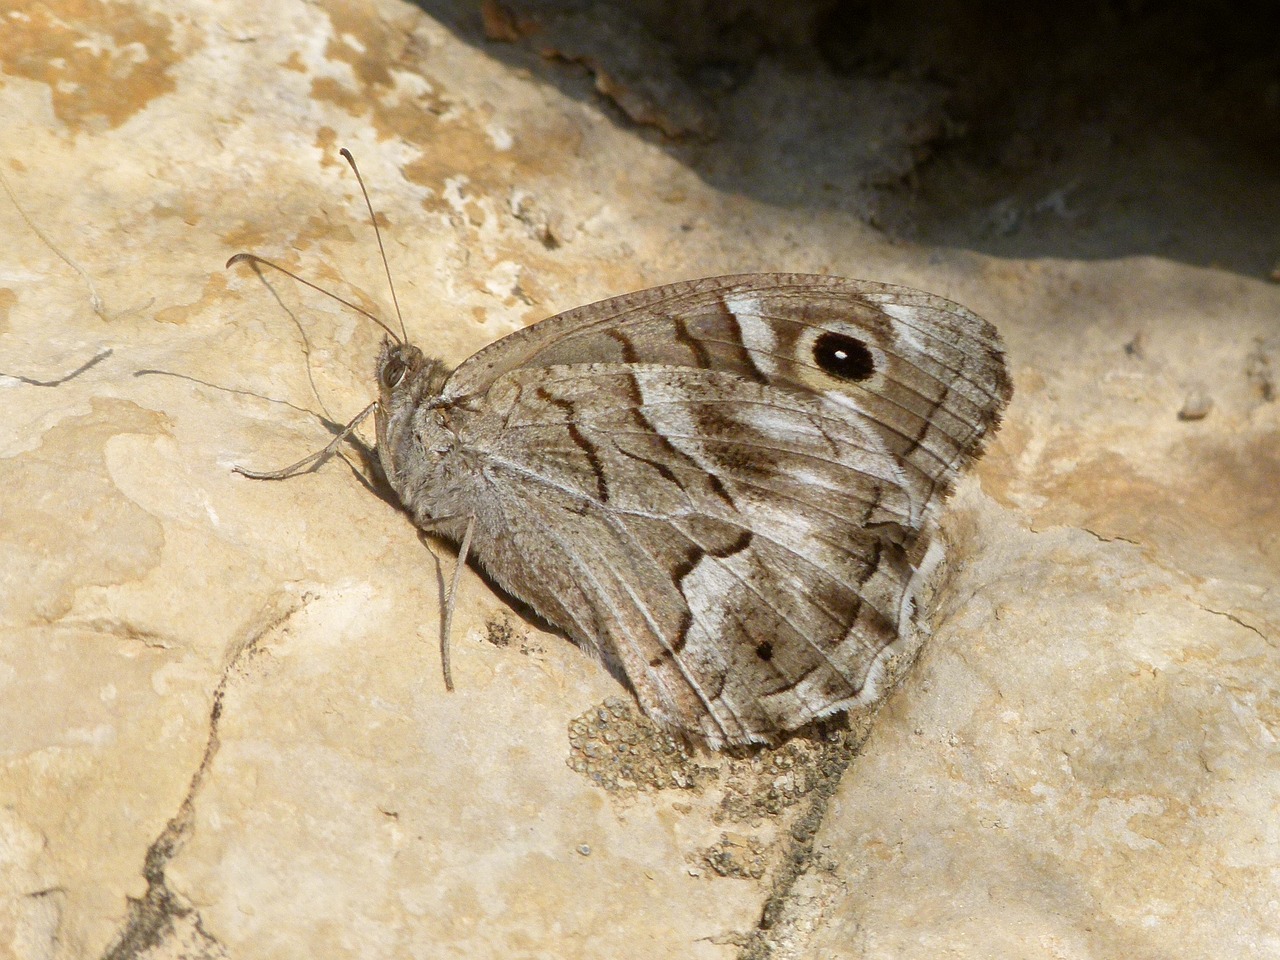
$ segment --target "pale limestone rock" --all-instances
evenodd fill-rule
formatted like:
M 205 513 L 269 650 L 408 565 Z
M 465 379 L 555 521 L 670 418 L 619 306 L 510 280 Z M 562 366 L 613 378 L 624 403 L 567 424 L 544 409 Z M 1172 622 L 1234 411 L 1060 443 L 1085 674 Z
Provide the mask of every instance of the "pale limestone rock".
M 1276 904 L 1280 605 L 1280 415 L 1248 379 L 1249 356 L 1274 332 L 1280 289 L 1152 259 L 1096 264 L 1006 262 L 896 248 L 846 214 L 783 210 L 715 191 L 650 142 L 454 36 L 415 8 L 388 0 L 370 7 L 342 4 L 40 4 L 9 12 L 0 36 L 0 167 L 13 193 L 0 198 L 0 397 L 0 754 L 0 957 L 127 957 L 726 957 L 1274 955 L 1280 952 Z M 473 574 L 464 578 L 454 641 L 455 694 L 442 690 L 437 649 L 439 582 L 454 560 L 338 463 L 283 484 L 233 476 L 231 465 L 279 466 L 330 438 L 311 410 L 342 422 L 369 401 L 377 328 L 288 280 L 221 269 L 228 255 L 250 248 L 390 316 L 377 250 L 337 146 L 355 151 L 377 204 L 410 333 L 452 362 L 525 323 L 592 299 L 678 278 L 752 269 L 817 270 L 914 284 L 967 302 L 1004 331 L 1018 391 L 994 450 L 963 487 L 946 524 L 954 555 L 939 591 L 936 638 L 851 762 L 865 730 L 737 759 L 680 752 L 644 731 L 616 683 L 560 638 L 537 632 Z M 1181 423 L 1178 407 L 1195 384 L 1213 391 L 1213 416 Z M 627 765 L 603 756 L 620 738 L 639 756 Z M 97 363 L 57 387 L 48 383 L 109 350 Z

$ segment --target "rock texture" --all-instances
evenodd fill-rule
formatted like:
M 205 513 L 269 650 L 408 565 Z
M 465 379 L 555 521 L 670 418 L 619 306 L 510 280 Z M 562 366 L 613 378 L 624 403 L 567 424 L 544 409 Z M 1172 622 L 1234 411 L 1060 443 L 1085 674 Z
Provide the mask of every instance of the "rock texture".
M 834 92 L 791 66 L 765 65 L 721 113 L 720 140 L 674 148 L 609 97 L 632 74 L 563 50 L 545 62 L 516 13 L 464 10 L 450 18 L 400 3 L 50 2 L 9 5 L 0 30 L 0 236 L 0 955 L 20 958 L 495 957 L 1280 957 L 1280 749 L 1280 286 L 1245 273 L 1158 256 L 1034 260 L 891 241 L 864 221 L 879 182 L 910 172 L 919 144 L 939 135 L 939 90 L 924 81 L 841 81 Z M 913 284 L 962 301 L 1001 326 L 1018 390 L 999 438 L 947 515 L 953 557 L 939 590 L 933 642 L 886 709 L 768 751 L 733 757 L 694 753 L 653 733 L 614 680 L 469 573 L 462 581 L 449 695 L 438 671 L 439 594 L 454 559 L 362 480 L 359 455 L 283 484 L 247 481 L 231 466 L 278 467 L 320 447 L 369 400 L 379 329 L 340 305 L 278 276 L 221 268 L 239 250 L 271 257 L 383 316 L 394 315 L 358 189 L 336 151 L 353 150 L 371 190 L 411 336 L 453 362 L 526 323 L 593 299 L 683 277 L 761 269 L 820 271 Z M 842 110 L 882 136 L 825 135 Z M 836 105 L 821 123 L 803 109 L 823 95 Z M 703 117 L 702 105 L 677 102 L 670 115 Z

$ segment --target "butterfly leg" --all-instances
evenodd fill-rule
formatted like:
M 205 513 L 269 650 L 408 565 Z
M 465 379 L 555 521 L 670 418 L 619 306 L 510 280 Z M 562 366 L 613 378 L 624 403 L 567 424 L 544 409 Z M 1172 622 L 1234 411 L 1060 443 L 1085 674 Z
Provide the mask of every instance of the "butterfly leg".
M 441 637 L 441 665 L 446 689 L 450 691 L 454 690 L 452 679 L 449 640 L 457 592 L 469 552 L 476 518 L 473 513 L 468 519 L 459 549 L 458 557 L 446 600 L 444 620 Z
M 251 479 L 266 480 L 275 480 L 286 479 L 316 469 L 337 453 L 340 446 L 370 414 L 377 406 L 376 402 L 369 405 L 351 421 L 344 428 L 325 448 L 289 466 L 273 471 L 254 471 L 237 465 L 233 467 L 233 471 Z

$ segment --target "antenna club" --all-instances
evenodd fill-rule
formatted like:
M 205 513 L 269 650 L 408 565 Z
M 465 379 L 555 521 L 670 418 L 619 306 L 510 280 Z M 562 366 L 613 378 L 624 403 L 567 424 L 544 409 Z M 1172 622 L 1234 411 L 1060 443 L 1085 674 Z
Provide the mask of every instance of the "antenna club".
M 329 297 L 367 318 L 379 326 L 397 343 L 406 342 L 378 317 L 362 307 L 330 291 L 323 288 L 274 262 L 250 253 L 238 253 L 230 259 L 225 266 L 229 267 L 239 262 L 247 262 L 255 265 L 254 270 L 258 269 L 257 264 L 276 270 L 292 279 Z M 401 325 L 403 332 L 403 321 Z

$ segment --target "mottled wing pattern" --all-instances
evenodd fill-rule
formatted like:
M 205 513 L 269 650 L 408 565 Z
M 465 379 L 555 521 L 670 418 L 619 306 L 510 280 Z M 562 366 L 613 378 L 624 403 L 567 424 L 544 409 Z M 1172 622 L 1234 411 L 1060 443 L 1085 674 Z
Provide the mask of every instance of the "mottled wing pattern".
M 476 503 L 480 529 L 503 533 L 476 553 L 493 577 L 579 641 L 622 668 L 649 714 L 662 723 L 720 745 L 764 740 L 865 699 L 874 692 L 880 658 L 897 639 L 903 590 L 911 571 L 905 553 L 919 521 L 899 464 L 863 414 L 818 395 L 784 392 L 716 370 L 606 363 L 517 370 L 500 378 L 473 412 L 457 420 L 461 442 L 484 466 Z
M 890 451 L 903 460 L 915 496 L 924 504 L 946 494 L 957 473 L 981 453 L 983 438 L 993 431 L 1012 393 L 997 332 L 990 324 L 960 305 L 928 293 L 899 286 L 815 275 L 750 274 L 688 281 L 645 290 L 571 310 L 534 325 L 482 349 L 455 371 L 445 387 L 446 400 L 484 392 L 500 375 L 513 370 L 583 362 L 647 363 L 721 370 L 776 387 L 827 393 L 868 417 Z M 843 360 L 843 375 L 831 374 Z
M 478 351 L 447 378 L 434 409 L 477 479 L 465 498 L 477 515 L 475 555 L 501 585 L 625 673 L 651 717 L 717 745 L 769 741 L 818 717 L 875 699 L 885 659 L 913 623 L 913 581 L 929 538 L 930 514 L 997 424 L 1011 391 L 997 334 L 989 324 L 953 302 L 906 288 L 826 277 L 776 274 L 713 278 L 656 288 L 568 311 Z

